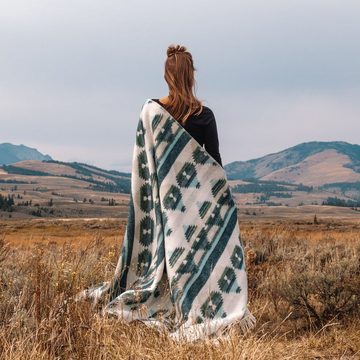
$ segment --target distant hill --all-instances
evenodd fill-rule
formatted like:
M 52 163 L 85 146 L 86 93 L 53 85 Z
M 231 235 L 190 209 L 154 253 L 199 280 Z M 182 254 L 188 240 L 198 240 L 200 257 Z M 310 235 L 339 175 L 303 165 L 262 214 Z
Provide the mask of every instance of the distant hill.
M 97 191 L 128 193 L 130 192 L 130 184 L 131 174 L 112 170 L 108 171 L 88 164 L 75 162 L 64 162 L 53 160 L 27 160 L 8 165 L 0 166 L 0 180 L 16 179 L 22 181 L 33 181 L 44 186 L 55 179 L 53 177 L 61 178 L 69 183 L 69 187 L 73 186 L 74 180 L 78 181 L 80 180 L 87 189 Z
M 7 165 L 15 163 L 20 161 L 27 160 L 53 160 L 49 155 L 45 155 L 39 152 L 37 149 L 28 147 L 24 145 L 16 145 L 9 143 L 2 143 L 0 146 L 0 165 Z
M 85 218 L 104 217 L 127 217 L 129 196 L 131 186 L 131 174 L 114 171 L 110 171 L 86 164 L 75 162 L 64 162 L 52 160 L 25 160 L 12 164 L 0 166 L 0 218 L 8 218 L 51 217 L 66 218 L 81 217 Z
M 318 186 L 340 182 L 345 183 L 360 182 L 360 145 L 345 143 L 347 142 L 311 142 L 303 143 L 276 153 L 267 155 L 260 158 L 247 161 L 235 161 L 224 166 L 230 180 L 253 179 L 301 184 L 312 186 Z

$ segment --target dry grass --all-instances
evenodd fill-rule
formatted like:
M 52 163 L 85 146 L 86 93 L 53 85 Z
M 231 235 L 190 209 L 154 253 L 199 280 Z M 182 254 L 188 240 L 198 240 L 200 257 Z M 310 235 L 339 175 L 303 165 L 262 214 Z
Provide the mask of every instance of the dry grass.
M 120 222 L 74 221 L 70 223 L 60 222 L 29 223 L 0 224 L 0 277 L 0 359 L 169 359 L 360 359 L 360 320 L 359 316 L 360 282 L 360 233 L 356 225 L 338 223 L 332 227 L 325 224 L 314 226 L 304 222 L 260 223 L 241 224 L 241 232 L 246 247 L 251 309 L 257 319 L 257 327 L 245 336 L 240 334 L 237 328 L 232 328 L 227 337 L 191 343 L 175 343 L 165 334 L 150 329 L 140 323 L 126 323 L 110 317 L 100 317 L 87 302 L 73 303 L 72 296 L 85 287 L 111 277 L 118 257 L 123 230 L 119 232 Z M 28 237 L 16 242 L 16 234 L 23 234 L 27 231 Z M 58 234 L 57 240 L 51 238 Z

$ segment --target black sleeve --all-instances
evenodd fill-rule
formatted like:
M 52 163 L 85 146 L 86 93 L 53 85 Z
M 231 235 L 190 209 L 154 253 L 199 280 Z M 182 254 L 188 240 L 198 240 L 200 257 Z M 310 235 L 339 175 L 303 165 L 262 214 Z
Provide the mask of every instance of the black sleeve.
M 217 128 L 215 117 L 213 113 L 211 112 L 212 116 L 210 121 L 206 128 L 205 135 L 205 139 L 204 143 L 206 151 L 222 166 L 222 162 L 219 150 L 219 144 Z

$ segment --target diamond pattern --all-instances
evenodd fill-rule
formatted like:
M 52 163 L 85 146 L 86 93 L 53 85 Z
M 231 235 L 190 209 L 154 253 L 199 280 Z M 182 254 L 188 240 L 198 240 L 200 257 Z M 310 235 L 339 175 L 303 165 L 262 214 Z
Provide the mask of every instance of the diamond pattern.
M 137 266 L 137 275 L 140 276 L 144 276 L 149 269 L 151 264 L 152 256 L 149 250 L 148 249 L 144 249 L 143 251 L 139 253 L 138 257 Z
M 212 162 L 209 155 L 205 153 L 204 149 L 202 147 L 198 147 L 193 151 L 192 156 L 193 159 L 196 164 L 200 164 L 203 165 L 207 163 L 212 163 Z
M 220 289 L 224 292 L 228 293 L 230 292 L 234 292 L 238 293 L 242 290 L 241 289 L 237 283 L 236 280 L 236 275 L 234 270 L 230 267 L 226 267 L 221 277 L 218 282 L 219 286 Z
M 151 210 L 153 209 L 154 205 L 152 197 L 152 189 L 150 185 L 146 183 L 140 187 L 140 206 L 143 212 L 150 213 Z
M 243 269 L 244 261 L 243 251 L 241 247 L 236 245 L 230 259 L 232 264 L 234 267 L 235 268 L 240 270 Z
M 179 186 L 184 188 L 193 187 L 199 188 L 200 184 L 196 177 L 197 173 L 196 172 L 195 166 L 191 163 L 186 161 L 176 176 L 176 179 Z
M 207 235 L 207 231 L 205 229 L 201 229 L 195 240 L 192 245 L 192 249 L 195 251 L 202 250 L 206 250 L 210 247 L 210 243 Z
M 222 307 L 223 303 L 223 299 L 221 294 L 220 292 L 212 291 L 210 295 L 206 300 L 202 306 L 201 309 L 202 316 L 205 318 L 212 319 L 219 313 L 217 312 L 223 313 Z
M 192 253 L 191 252 L 187 254 L 187 255 L 177 270 L 178 273 L 180 274 L 191 273 L 197 270 L 197 267 L 194 261 L 194 258 Z
M 154 220 L 149 216 L 147 216 L 140 220 L 140 240 L 139 238 L 140 243 L 144 246 L 148 246 L 149 245 L 153 242 L 154 228 Z
M 164 208 L 170 210 L 179 210 L 183 212 L 187 209 L 185 207 L 182 201 L 182 196 L 180 188 L 176 186 L 172 185 L 171 186 L 168 191 L 164 197 L 163 204 Z
M 138 167 L 139 177 L 144 180 L 148 180 L 150 176 L 150 173 L 148 167 L 148 162 L 147 155 L 145 150 L 144 150 L 140 152 L 138 156 Z

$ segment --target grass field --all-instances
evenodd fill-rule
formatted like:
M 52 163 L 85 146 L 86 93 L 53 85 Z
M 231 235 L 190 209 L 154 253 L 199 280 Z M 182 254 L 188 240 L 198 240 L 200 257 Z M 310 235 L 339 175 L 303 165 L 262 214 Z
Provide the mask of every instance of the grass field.
M 11 219 L 0 221 L 0 359 L 198 359 L 360 359 L 360 222 L 353 218 L 334 218 L 319 215 L 319 223 L 314 225 L 312 211 L 304 217 L 294 215 L 287 219 L 240 215 L 240 229 L 245 246 L 248 271 L 250 308 L 257 319 L 256 328 L 243 336 L 236 327 L 230 329 L 227 337 L 191 343 L 174 343 L 167 336 L 138 323 L 127 324 L 115 319 L 102 317 L 86 302 L 74 303 L 70 297 L 91 284 L 110 279 L 118 257 L 126 223 L 124 219 Z

